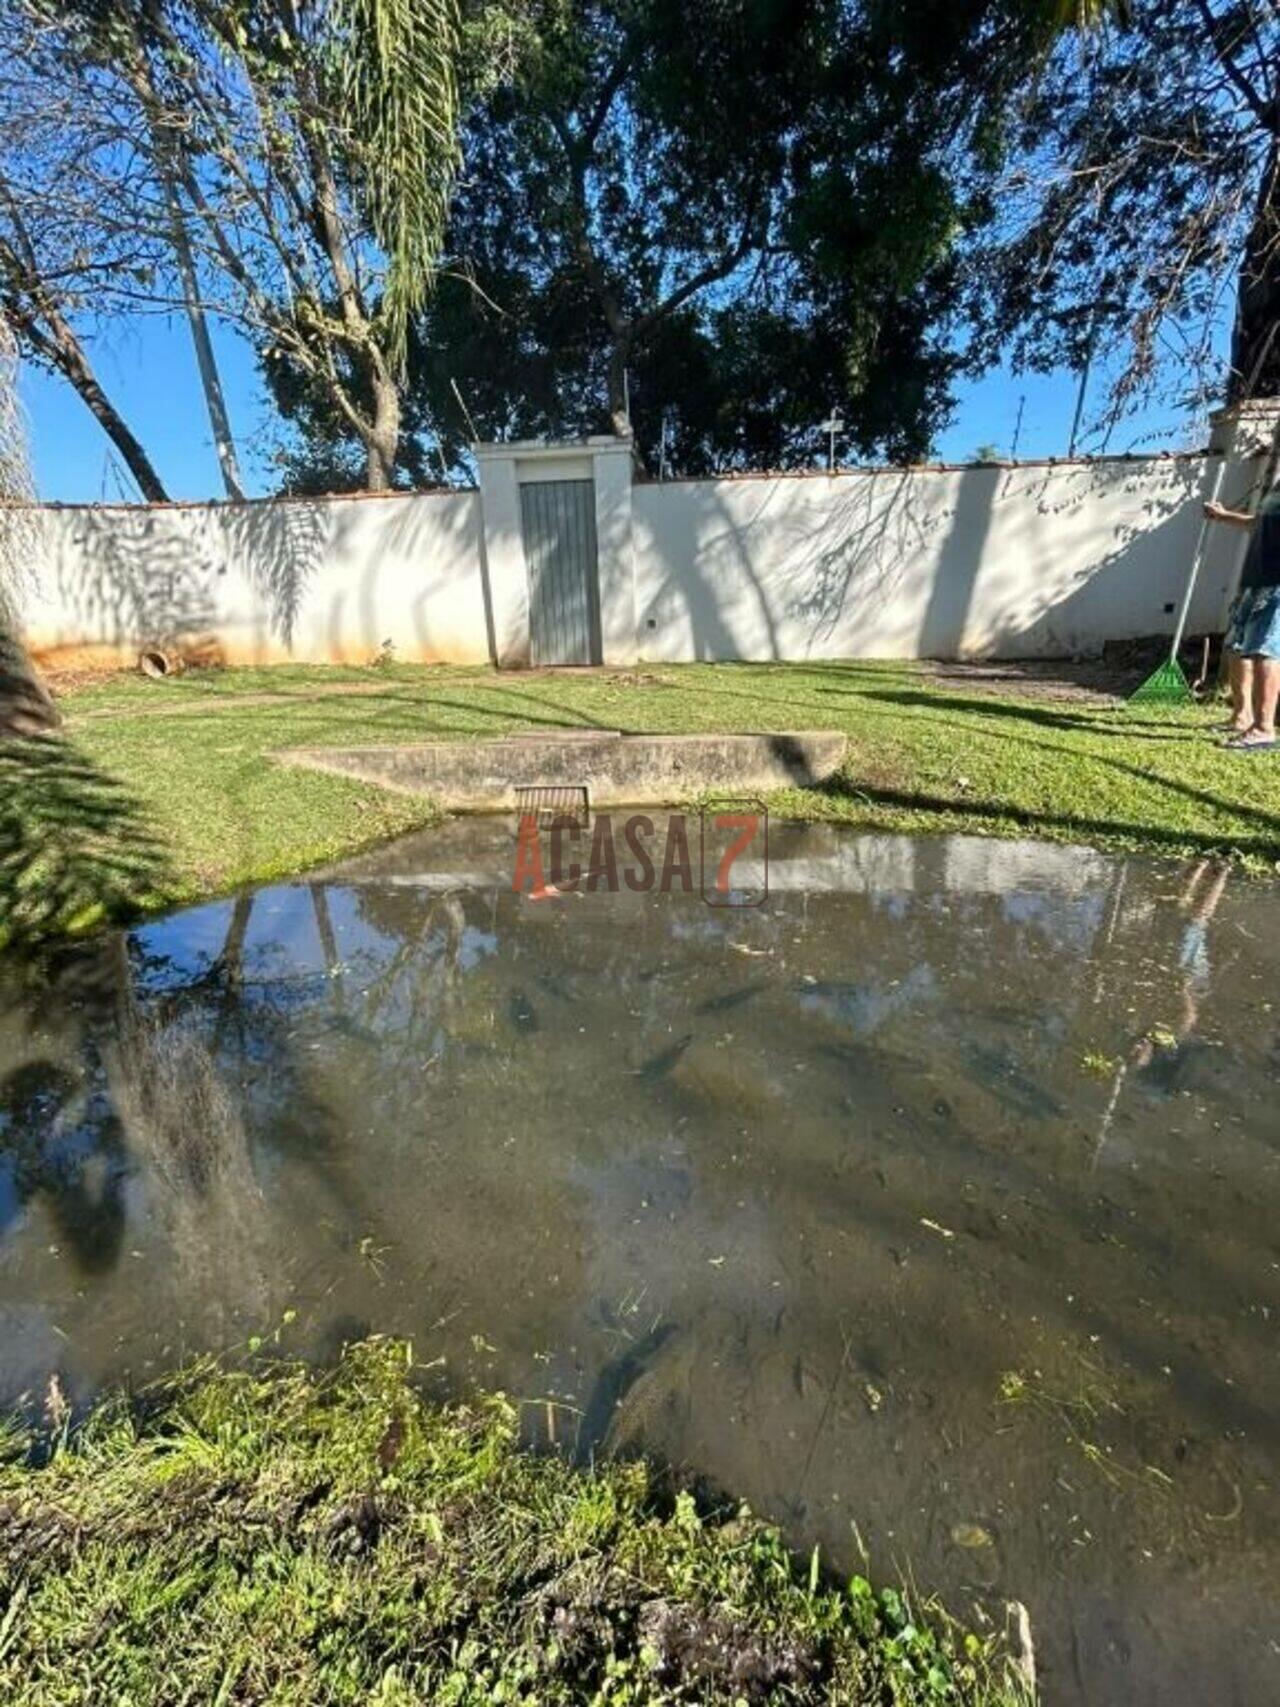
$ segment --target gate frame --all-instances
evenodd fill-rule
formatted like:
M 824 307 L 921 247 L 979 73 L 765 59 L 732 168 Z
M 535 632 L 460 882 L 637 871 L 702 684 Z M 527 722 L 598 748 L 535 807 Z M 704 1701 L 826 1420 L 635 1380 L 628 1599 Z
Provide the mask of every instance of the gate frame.
M 528 668 L 531 645 L 528 571 L 523 542 L 520 486 L 531 481 L 589 479 L 594 480 L 601 651 L 604 666 L 630 665 L 637 660 L 635 579 L 632 537 L 632 439 L 601 435 L 574 442 L 519 441 L 473 445 L 478 468 L 482 514 L 481 565 L 493 659 L 500 668 Z

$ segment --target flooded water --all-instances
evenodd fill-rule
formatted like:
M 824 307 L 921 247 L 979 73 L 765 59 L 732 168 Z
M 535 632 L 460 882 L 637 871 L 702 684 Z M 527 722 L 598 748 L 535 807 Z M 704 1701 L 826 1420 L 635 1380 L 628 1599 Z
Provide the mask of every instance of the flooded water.
M 140 1380 L 194 1351 L 266 1338 L 317 1357 L 367 1330 L 408 1334 L 439 1391 L 500 1384 L 523 1402 L 528 1436 L 586 1454 L 643 1448 L 731 1490 L 841 1567 L 910 1573 L 961 1611 L 1017 1597 L 1030 1609 L 1047 1703 L 1257 1704 L 1280 1698 L 1280 1365 L 1280 889 L 1225 875 L 1030 845 L 861 837 L 820 828 L 774 831 L 768 904 L 717 910 L 686 894 L 578 894 L 536 903 L 511 893 L 511 827 L 473 820 L 397 846 L 326 881 L 283 886 L 184 912 L 68 958 L 51 988 L 11 990 L 0 1015 L 0 1398 L 39 1407 L 52 1376 L 76 1403 L 117 1379 Z

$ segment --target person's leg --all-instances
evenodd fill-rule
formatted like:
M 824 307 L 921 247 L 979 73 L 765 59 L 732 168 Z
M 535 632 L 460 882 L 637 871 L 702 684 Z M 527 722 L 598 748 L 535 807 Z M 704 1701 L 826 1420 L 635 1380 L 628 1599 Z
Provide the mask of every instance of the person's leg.
M 1280 657 L 1257 653 L 1252 656 L 1252 726 L 1242 735 L 1233 738 L 1228 744 L 1229 750 L 1243 752 L 1259 749 L 1273 752 L 1277 744 L 1276 723 L 1277 705 L 1280 700 Z
M 1230 728 L 1237 733 L 1243 733 L 1252 727 L 1255 718 L 1254 697 L 1254 660 L 1232 651 L 1229 655 L 1229 681 L 1233 714 Z
M 1277 705 L 1280 700 L 1280 658 L 1260 657 L 1254 661 L 1253 678 L 1253 729 L 1260 738 L 1275 739 Z

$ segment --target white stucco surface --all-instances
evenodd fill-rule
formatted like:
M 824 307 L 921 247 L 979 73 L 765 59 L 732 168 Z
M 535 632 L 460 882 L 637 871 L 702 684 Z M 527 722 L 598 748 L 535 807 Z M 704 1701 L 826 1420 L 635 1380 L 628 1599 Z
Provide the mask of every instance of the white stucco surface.
M 643 658 L 658 660 L 721 659 L 1048 657 L 1096 652 L 1105 641 L 1171 631 L 1199 534 L 1201 499 L 1208 496 L 1222 458 L 1187 458 L 668 483 L 636 486 L 633 499 L 638 650 Z M 1213 539 L 1192 610 L 1191 629 L 1215 627 L 1233 570 L 1229 541 Z M 1244 471 L 1232 463 L 1225 471 L 1228 485 Z
M 99 649 L 132 660 L 142 645 L 212 638 L 227 662 L 260 663 L 287 660 L 367 663 L 389 641 L 397 660 L 485 661 L 490 655 L 480 557 L 479 494 L 460 492 L 399 497 L 276 501 L 229 505 L 46 508 L 38 518 L 41 547 L 22 605 L 28 640 L 37 654 Z
M 369 662 L 388 641 L 396 659 L 525 665 L 529 658 L 529 589 L 521 526 L 520 484 L 534 479 L 594 479 L 603 660 L 611 666 L 640 661 L 1064 657 L 1097 653 L 1106 642 L 1172 632 L 1210 494 L 1243 507 L 1264 465 L 1273 419 L 1253 405 L 1217 423 L 1214 454 L 1075 462 L 791 475 L 653 483 L 634 481 L 630 442 L 598 437 L 569 445 L 479 445 L 479 492 L 168 506 L 49 507 L 38 512 L 38 545 L 22 612 L 37 655 L 99 651 L 131 662 L 143 646 L 204 641 L 229 662 Z M 1212 527 L 1190 616 L 1189 633 L 1219 629 L 1241 560 L 1243 535 Z

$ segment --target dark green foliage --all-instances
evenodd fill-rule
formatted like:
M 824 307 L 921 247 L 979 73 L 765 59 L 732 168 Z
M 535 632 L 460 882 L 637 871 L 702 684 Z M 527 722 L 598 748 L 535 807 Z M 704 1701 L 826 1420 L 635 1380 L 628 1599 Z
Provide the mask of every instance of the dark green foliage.
M 992 214 L 986 176 L 999 151 L 1008 98 L 1047 40 L 1040 9 L 1011 0 L 908 4 L 903 0 L 722 0 L 697 7 L 684 0 L 542 1 L 510 12 L 512 69 L 495 77 L 493 41 L 505 12 L 487 3 L 471 16 L 477 50 L 445 274 L 415 333 L 402 471 L 412 481 L 428 474 L 456 458 L 470 431 L 452 387 L 456 383 L 482 436 L 570 435 L 632 422 L 645 464 L 675 472 L 809 464 L 824 448 L 817 424 L 835 406 L 848 424 L 844 450 L 860 458 L 919 459 L 946 417 L 958 361 L 951 335 L 961 294 L 955 260 L 962 237 Z M 286 462 L 286 482 L 297 487 L 348 483 L 347 428 L 291 370 L 270 362 L 267 378 L 298 434 Z

